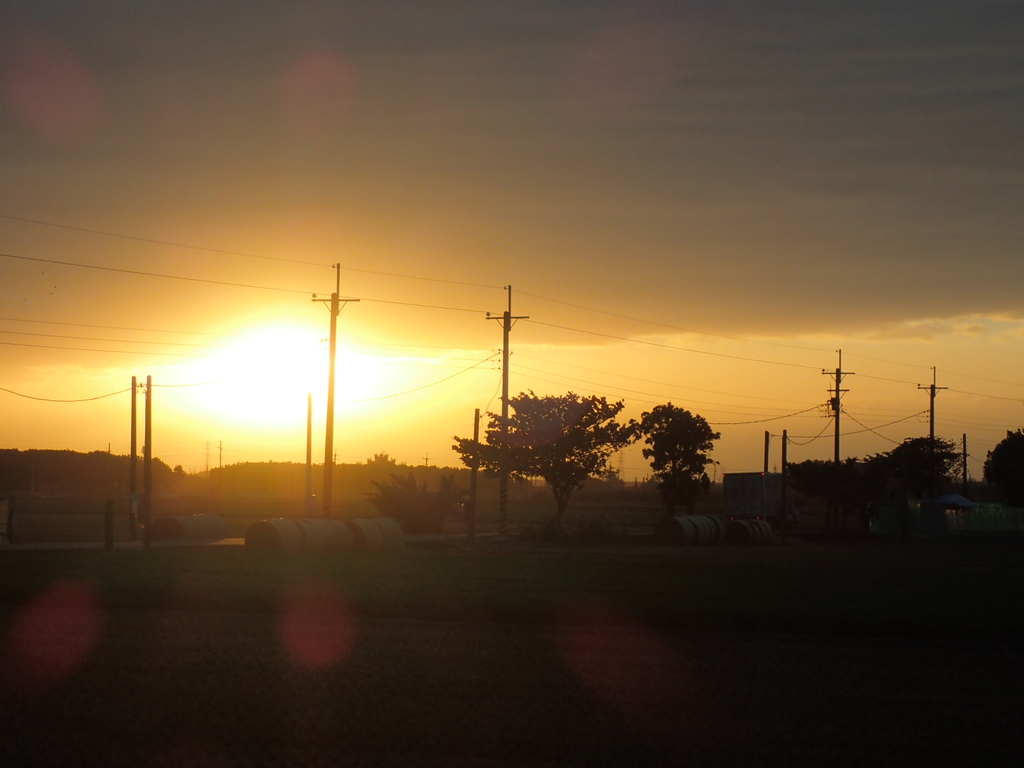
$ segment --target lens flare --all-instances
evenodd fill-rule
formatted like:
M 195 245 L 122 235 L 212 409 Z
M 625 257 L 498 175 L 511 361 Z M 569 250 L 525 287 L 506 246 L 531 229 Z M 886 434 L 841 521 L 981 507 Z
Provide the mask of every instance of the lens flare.
M 29 693 L 43 693 L 58 686 L 70 678 L 91 657 L 103 633 L 104 615 L 98 597 L 91 588 L 72 582 L 61 582 L 50 587 L 38 595 L 15 617 L 8 635 L 3 660 L 4 677 L 12 688 Z
M 299 666 L 314 670 L 325 670 L 337 666 L 349 656 L 354 645 L 355 629 L 353 616 L 347 601 L 329 586 L 321 584 L 308 584 L 290 593 L 282 605 L 279 620 L 279 633 L 282 644 L 289 657 Z

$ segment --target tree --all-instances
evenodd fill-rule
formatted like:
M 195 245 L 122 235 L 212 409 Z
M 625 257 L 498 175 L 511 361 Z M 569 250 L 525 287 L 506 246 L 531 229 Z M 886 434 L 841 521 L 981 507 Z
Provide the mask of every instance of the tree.
M 674 515 L 677 505 L 684 504 L 688 513 L 692 514 L 698 492 L 710 483 L 705 468 L 714 461 L 708 456 L 720 434 L 713 431 L 704 418 L 669 403 L 661 405 L 642 415 L 639 428 L 647 447 L 643 449 L 643 457 L 650 459 L 654 475 L 659 481 L 658 488 L 669 516 Z
M 984 466 L 984 477 L 986 481 L 996 486 L 1005 503 L 1012 507 L 1024 507 L 1024 433 L 1019 427 L 1015 432 L 1008 431 L 1007 436 L 988 453 Z
M 442 475 L 439 490 L 431 492 L 427 488 L 426 483 L 419 485 L 411 472 L 404 476 L 392 474 L 390 482 L 371 481 L 377 491 L 367 494 L 368 501 L 374 505 L 382 516 L 397 519 L 407 533 L 442 533 L 445 518 L 455 510 L 462 496 L 462 492 L 458 490 L 454 475 Z
M 831 461 L 809 460 L 789 465 L 788 470 L 794 489 L 806 496 L 825 499 L 828 507 L 826 525 L 829 529 L 838 524 L 845 531 L 848 514 L 859 515 L 865 528 L 870 507 L 884 496 L 887 479 L 884 466 L 874 459 L 865 461 L 851 457 L 837 464 Z M 843 514 L 840 525 L 838 517 L 839 513 Z
M 881 467 L 888 476 L 903 484 L 911 497 L 922 498 L 947 484 L 962 472 L 962 456 L 954 443 L 939 437 L 935 438 L 933 448 L 930 437 L 918 437 L 907 439 L 891 451 L 873 456 L 869 461 Z
M 589 477 L 597 477 L 607 474 L 607 461 L 614 452 L 627 445 L 634 439 L 635 423 L 620 424 L 614 419 L 624 407 L 624 402 L 609 403 L 604 397 L 583 397 L 571 392 L 563 396 L 537 396 L 531 391 L 509 399 L 509 405 L 512 412 L 507 421 L 508 439 L 505 443 L 502 416 L 491 413 L 484 443 L 457 437 L 453 448 L 470 468 L 474 462 L 487 471 L 498 472 L 504 466 L 512 478 L 543 478 L 551 487 L 556 504 L 554 524 L 560 527 L 572 493 Z

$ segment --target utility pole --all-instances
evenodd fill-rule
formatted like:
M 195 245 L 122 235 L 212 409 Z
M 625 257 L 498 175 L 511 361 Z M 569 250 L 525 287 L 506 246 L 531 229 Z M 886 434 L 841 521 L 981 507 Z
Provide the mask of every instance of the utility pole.
M 937 375 L 936 367 L 932 366 L 933 380 L 931 385 L 927 386 L 917 385 L 918 390 L 928 390 L 930 400 L 929 437 L 928 489 L 930 499 L 935 496 L 934 488 L 935 479 L 934 474 L 935 432 L 935 401 L 937 390 L 947 389 L 947 387 L 936 387 Z
M 968 490 L 968 462 L 967 437 L 966 433 L 963 433 L 962 438 L 962 482 L 963 494 L 966 499 Z
M 788 431 L 784 429 L 782 433 L 781 460 L 781 490 L 780 499 L 781 507 L 779 515 L 780 523 L 779 527 L 780 535 L 780 544 L 784 545 L 786 542 L 786 527 L 788 520 L 788 510 L 789 506 L 788 489 Z
M 210 468 L 209 464 L 210 456 L 210 443 L 211 442 L 207 441 L 205 451 L 205 474 L 207 479 L 209 479 Z
M 223 444 L 222 439 L 219 443 L 218 469 L 221 470 L 223 469 Z
M 469 542 L 473 542 L 475 535 L 475 527 L 479 458 L 474 458 L 471 464 L 471 472 L 470 481 L 469 500 L 466 512 L 467 524 L 467 538 Z M 474 444 L 479 445 L 479 431 L 480 409 L 476 407 L 474 415 L 474 421 L 473 436 Z
M 138 387 L 137 376 L 132 376 L 131 395 L 130 420 L 131 424 L 129 472 L 129 534 L 130 540 L 135 541 L 137 537 L 138 512 L 137 463 L 137 397 Z
M 143 502 L 142 509 L 143 531 L 143 549 L 150 550 L 152 542 L 152 501 L 153 497 L 152 488 L 152 404 L 153 394 L 152 375 L 147 375 L 145 390 L 146 395 L 145 404 L 144 444 L 143 453 Z
M 770 431 L 766 430 L 764 434 L 764 453 L 763 472 L 768 474 L 769 470 L 770 440 Z
M 329 362 L 325 446 L 324 477 L 322 496 L 322 517 L 331 516 L 334 456 L 333 450 L 336 360 L 337 319 L 341 306 L 359 299 L 340 299 L 340 274 L 341 264 L 333 265 L 336 271 L 336 289 L 329 299 L 318 299 L 315 294 L 312 301 L 328 303 L 330 312 Z
M 312 393 L 308 393 L 307 398 L 307 424 L 306 447 L 305 488 L 304 499 L 305 517 L 313 517 L 312 466 Z
M 501 319 L 503 331 L 502 373 L 502 410 L 501 441 L 502 457 L 499 472 L 499 534 L 504 538 L 507 534 L 508 482 L 509 477 L 508 458 L 507 452 L 509 447 L 508 432 L 509 388 L 509 359 L 510 355 L 509 342 L 510 332 L 515 320 L 528 319 L 528 316 L 512 316 L 512 285 L 507 285 L 506 289 L 508 293 L 508 305 L 500 318 L 487 313 L 488 319 Z
M 850 390 L 840 388 L 845 375 L 856 375 L 850 372 L 843 372 L 842 367 L 842 350 L 837 350 L 839 357 L 839 365 L 834 372 L 823 369 L 821 374 L 832 376 L 834 380 L 834 389 L 829 389 L 831 396 L 829 403 L 834 419 L 834 463 L 839 464 L 841 460 L 840 449 L 841 427 L 840 420 L 842 395 Z

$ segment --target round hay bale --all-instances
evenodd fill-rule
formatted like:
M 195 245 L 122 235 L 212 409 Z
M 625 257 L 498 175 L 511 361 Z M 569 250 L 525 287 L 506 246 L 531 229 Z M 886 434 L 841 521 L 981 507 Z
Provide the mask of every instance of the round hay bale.
M 730 520 L 726 522 L 725 530 L 726 532 L 726 541 L 731 544 L 741 544 L 745 545 L 754 544 L 756 534 L 753 528 L 749 526 L 747 520 Z
M 771 524 L 764 520 L 753 520 L 749 522 L 755 526 L 759 534 L 759 539 L 758 543 L 770 543 L 773 538 L 773 530 Z
M 304 548 L 310 551 L 334 552 L 353 549 L 353 537 L 351 531 L 344 521 L 324 518 L 313 518 L 296 521 L 304 535 Z
M 700 533 L 692 517 L 683 515 L 678 517 L 682 533 L 682 544 L 686 546 L 691 546 L 699 544 L 700 538 Z
M 352 534 L 354 549 L 367 551 L 374 550 L 383 550 L 385 546 L 385 539 L 382 530 L 374 521 L 365 519 L 352 519 L 344 521 Z
M 255 523 L 248 528 L 245 539 L 245 548 L 257 551 L 298 551 L 304 549 L 304 532 L 294 519 L 276 518 Z
M 725 522 L 722 518 L 709 515 L 705 515 L 706 519 L 708 520 L 713 532 L 710 543 L 715 544 L 721 544 L 725 539 Z
M 399 522 L 392 518 L 377 518 L 373 520 L 381 530 L 385 543 L 385 549 L 393 551 L 401 548 L 403 543 L 403 531 Z

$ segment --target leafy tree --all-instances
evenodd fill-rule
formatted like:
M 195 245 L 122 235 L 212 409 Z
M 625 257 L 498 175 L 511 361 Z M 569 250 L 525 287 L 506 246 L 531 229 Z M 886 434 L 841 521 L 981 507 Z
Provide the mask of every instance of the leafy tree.
M 827 527 L 833 527 L 833 522 L 838 523 L 838 513 L 842 514 L 841 529 L 845 529 L 848 515 L 853 514 L 861 517 L 865 524 L 870 507 L 884 495 L 887 478 L 883 464 L 874 460 L 865 461 L 851 457 L 837 464 L 831 461 L 809 460 L 789 465 L 788 470 L 793 488 L 806 496 L 826 499 L 828 509 Z
M 622 402 L 609 403 L 604 397 L 583 397 L 571 392 L 563 396 L 537 396 L 531 391 L 509 399 L 511 414 L 507 421 L 508 441 L 504 441 L 502 416 L 491 413 L 484 443 L 457 437 L 453 448 L 470 468 L 476 461 L 482 469 L 497 472 L 504 466 L 512 478 L 540 477 L 550 485 L 556 502 L 555 525 L 560 527 L 572 493 L 588 478 L 607 474 L 607 460 L 615 452 L 634 440 L 635 423 L 621 424 L 614 419 L 625 406 Z
M 911 497 L 922 498 L 953 481 L 962 471 L 962 455 L 952 442 L 936 436 L 934 443 L 934 451 L 929 437 L 919 437 L 907 439 L 891 451 L 873 456 L 869 461 L 877 465 L 890 477 L 904 485 Z
M 650 459 L 654 476 L 659 481 L 658 488 L 669 516 L 674 515 L 676 507 L 682 503 L 692 515 L 698 492 L 710 484 L 705 468 L 714 461 L 709 454 L 720 434 L 713 431 L 704 418 L 669 403 L 661 405 L 642 415 L 639 428 L 647 447 L 642 452 L 645 458 Z
M 988 453 L 984 466 L 984 477 L 986 481 L 996 486 L 1006 504 L 1013 507 L 1024 507 L 1024 432 L 1019 427 L 1015 432 L 1008 431 L 1007 436 Z
M 454 511 L 462 496 L 462 492 L 457 489 L 454 475 L 442 476 L 438 491 L 429 492 L 425 483 L 420 486 L 410 472 L 407 476 L 392 475 L 389 482 L 371 481 L 377 491 L 366 494 L 368 499 L 383 517 L 392 517 L 400 522 L 405 532 L 412 533 L 441 533 L 446 516 Z

